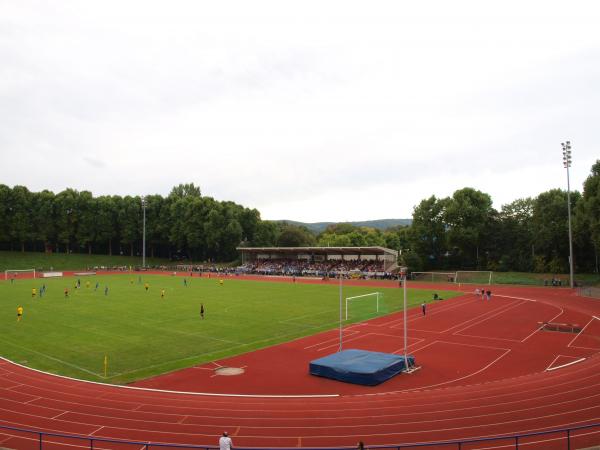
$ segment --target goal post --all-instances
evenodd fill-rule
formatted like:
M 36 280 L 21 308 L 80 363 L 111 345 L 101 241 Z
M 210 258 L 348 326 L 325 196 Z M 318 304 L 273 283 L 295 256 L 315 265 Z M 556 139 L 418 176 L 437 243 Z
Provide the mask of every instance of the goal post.
M 455 282 L 462 284 L 486 284 L 491 285 L 493 277 L 493 271 L 456 271 L 456 277 Z
M 15 277 L 16 276 L 20 273 L 31 273 L 33 274 L 33 278 L 36 278 L 36 270 L 34 269 L 7 269 L 9 270 L 5 270 L 5 280 L 7 280 L 12 277 L 11 276 L 13 273 Z
M 455 282 L 456 278 L 456 272 L 411 272 L 411 280 L 420 282 L 449 283 Z
M 379 313 L 380 311 L 380 300 L 382 300 L 383 294 L 379 292 L 375 292 L 366 294 L 348 297 L 345 300 L 345 319 L 348 320 L 349 316 L 349 307 L 353 302 L 356 306 L 357 303 L 361 304 L 360 308 L 361 312 L 365 311 L 370 314 Z

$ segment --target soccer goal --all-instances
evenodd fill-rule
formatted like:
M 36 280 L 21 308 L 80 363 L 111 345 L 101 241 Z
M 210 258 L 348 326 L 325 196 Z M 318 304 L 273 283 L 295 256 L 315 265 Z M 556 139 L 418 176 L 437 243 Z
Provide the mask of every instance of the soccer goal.
M 464 284 L 492 284 L 493 272 L 491 271 L 456 271 L 456 278 L 454 282 Z
M 7 280 L 10 278 L 18 276 L 19 273 L 33 273 L 33 278 L 36 278 L 36 270 L 34 269 L 17 269 L 13 270 L 5 270 L 5 280 Z
M 427 282 L 442 283 L 453 283 L 456 278 L 456 272 L 411 272 L 411 280 L 416 281 Z
M 372 315 L 380 312 L 380 303 L 383 298 L 383 294 L 379 292 L 375 292 L 367 294 L 349 297 L 345 298 L 345 319 L 348 320 L 351 311 L 353 317 L 361 316 Z

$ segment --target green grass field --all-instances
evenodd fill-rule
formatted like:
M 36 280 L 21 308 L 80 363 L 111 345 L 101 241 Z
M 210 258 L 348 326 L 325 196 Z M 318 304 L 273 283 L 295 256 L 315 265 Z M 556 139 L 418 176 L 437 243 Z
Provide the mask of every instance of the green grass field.
M 80 277 L 82 288 L 74 289 L 75 278 L 17 280 L 14 284 L 4 281 L 0 282 L 0 322 L 2 326 L 0 337 L 0 354 L 9 359 L 37 369 L 88 380 L 120 384 L 189 366 L 269 346 L 336 327 L 339 323 L 339 288 L 337 284 L 317 285 L 247 281 L 225 278 L 222 287 L 215 278 L 187 278 L 188 286 L 184 286 L 182 277 L 155 275 L 140 275 L 134 274 Z M 342 296 L 346 297 L 379 291 L 383 293 L 379 315 L 401 310 L 402 290 L 367 287 L 344 287 Z M 376 317 L 374 296 L 351 304 L 349 323 Z M 433 291 L 409 290 L 408 298 L 411 306 L 419 305 L 423 301 L 431 301 Z M 45 283 L 47 289 L 45 296 L 32 298 L 30 289 L 39 288 Z M 16 321 L 16 308 L 20 305 L 25 309 L 21 322 Z M 103 372 L 104 355 L 108 355 L 109 367 L 106 378 Z M 455 292 L 436 291 L 444 298 L 455 296 Z M 200 317 L 200 303 L 205 305 L 205 320 Z M 64 298 L 64 287 L 70 288 L 70 298 Z M 164 300 L 159 293 L 163 288 L 166 294 Z M 146 281 L 150 285 L 147 293 L 144 287 Z M 105 285 L 109 288 L 108 295 L 104 295 Z

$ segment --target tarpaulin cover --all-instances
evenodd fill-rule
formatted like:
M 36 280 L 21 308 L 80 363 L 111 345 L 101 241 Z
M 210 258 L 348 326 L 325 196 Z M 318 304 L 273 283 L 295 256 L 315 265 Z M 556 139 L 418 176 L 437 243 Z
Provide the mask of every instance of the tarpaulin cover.
M 404 370 L 405 364 L 404 356 L 400 355 L 354 349 L 350 349 L 311 361 L 309 365 L 309 370 L 310 374 L 333 379 L 350 383 L 365 385 L 377 385 L 396 375 Z M 409 367 L 414 365 L 414 356 L 407 356 Z

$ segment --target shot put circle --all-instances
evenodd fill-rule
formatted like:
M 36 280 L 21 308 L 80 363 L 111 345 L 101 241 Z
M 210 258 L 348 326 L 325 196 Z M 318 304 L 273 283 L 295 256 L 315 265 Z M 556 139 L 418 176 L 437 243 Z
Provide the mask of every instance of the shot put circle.
M 231 376 L 240 375 L 244 373 L 246 371 L 242 368 L 230 367 L 220 367 L 215 369 L 215 373 L 216 375 L 225 376 Z

